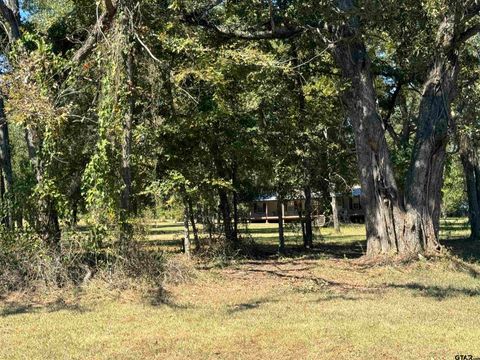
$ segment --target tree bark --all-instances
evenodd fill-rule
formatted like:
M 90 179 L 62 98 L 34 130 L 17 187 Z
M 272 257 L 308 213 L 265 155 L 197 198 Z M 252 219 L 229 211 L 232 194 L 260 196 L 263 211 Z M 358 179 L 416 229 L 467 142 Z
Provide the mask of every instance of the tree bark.
M 189 257 L 190 257 L 191 253 L 190 230 L 189 232 L 189 213 L 187 201 L 185 199 L 184 204 L 184 230 L 183 249 L 184 253 Z
M 284 229 L 284 225 L 283 214 L 284 208 L 283 199 L 279 197 L 277 199 L 277 203 L 278 225 L 279 245 L 278 250 L 279 254 L 285 254 L 285 244 Z
M 8 228 L 8 215 L 6 212 L 7 207 L 5 193 L 6 193 L 5 188 L 5 183 L 2 169 L 0 167 L 0 190 L 1 210 L 2 214 L 1 215 L 0 223 L 6 228 Z
M 305 198 L 305 219 L 304 217 L 305 225 L 305 240 L 306 248 L 312 248 L 313 246 L 313 240 L 312 217 L 312 196 L 311 189 L 308 185 L 304 190 Z
M 227 242 L 236 246 L 237 239 L 232 227 L 232 220 L 230 204 L 227 191 L 224 187 L 218 187 L 219 203 L 219 211 L 222 218 L 225 238 Z M 217 143 L 213 143 L 211 148 L 212 154 L 216 169 L 218 177 L 224 180 L 227 180 L 230 172 L 226 171 L 226 167 L 223 160 L 221 156 L 220 150 Z
M 441 189 L 443 185 L 443 177 L 450 120 L 450 107 L 455 91 L 458 69 L 456 57 L 448 59 L 443 55 L 439 55 L 435 61 L 424 84 L 422 96 L 420 104 L 418 122 L 413 155 L 406 186 L 406 209 L 408 214 L 407 225 L 414 236 L 419 237 L 419 242 L 422 249 L 439 249 L 439 234 L 441 199 Z
M 477 175 L 479 166 L 477 157 L 475 155 L 475 150 L 466 135 L 459 135 L 459 151 L 465 177 L 467 194 L 469 207 L 470 239 L 475 240 L 480 240 L 480 194 L 478 191 L 480 188 L 480 179 Z
M 195 218 L 195 214 L 193 210 L 193 206 L 192 202 L 190 198 L 188 198 L 187 201 L 188 206 L 188 210 L 194 238 L 195 247 L 196 251 L 200 251 L 201 249 L 201 245 L 198 234 L 198 230 L 196 224 Z
M 233 235 L 235 239 L 238 239 L 238 227 L 239 221 L 238 204 L 238 200 L 237 179 L 237 166 L 235 161 L 233 166 L 232 173 L 232 182 L 234 190 L 233 191 Z
M 365 211 L 368 255 L 395 253 L 407 254 L 439 249 L 438 233 L 439 228 L 441 192 L 450 107 L 455 91 L 456 79 L 458 71 L 457 56 L 451 45 L 453 39 L 451 17 L 446 16 L 437 33 L 438 50 L 424 84 L 419 110 L 416 138 L 409 174 L 407 178 L 405 199 L 399 192 L 394 178 L 390 155 L 385 136 L 385 128 L 377 108 L 377 98 L 374 87 L 370 60 L 364 44 L 358 31 L 358 19 L 351 19 L 350 23 L 338 28 L 339 43 L 333 46 L 331 52 L 344 77 L 350 81 L 350 89 L 346 91 L 343 98 L 354 130 L 362 194 L 361 198 Z M 352 10 L 353 1 L 345 0 L 339 2 L 344 10 Z
M 7 203 L 6 212 L 7 210 L 6 226 L 13 230 L 14 227 L 13 210 L 10 203 L 13 199 L 13 175 L 9 137 L 9 132 L 7 119 L 5 114 L 4 101 L 4 95 L 0 93 L 0 165 L 3 171 L 5 179 L 5 198 L 8 204 Z M 20 24 L 21 26 L 20 9 L 18 0 L 0 1 L 0 12 L 3 18 L 8 25 L 8 33 L 9 43 L 12 44 L 21 38 Z
M 13 172 L 12 167 L 10 146 L 9 137 L 9 128 L 5 113 L 3 94 L 0 93 L 0 166 L 3 172 L 5 181 L 5 194 L 3 198 L 5 206 L 6 216 L 5 221 L 6 219 L 5 225 L 9 228 L 13 228 L 13 210 L 10 203 L 13 195 Z
M 121 167 L 121 173 L 123 185 L 120 202 L 120 219 L 121 227 L 120 242 L 124 245 L 130 241 L 132 230 L 129 222 L 129 218 L 131 214 L 131 198 L 132 184 L 131 161 L 132 142 L 133 130 L 132 131 L 135 106 L 135 95 L 134 97 L 135 85 L 134 50 L 131 37 L 129 33 L 127 18 L 123 18 L 123 28 L 125 39 L 127 42 L 127 52 L 123 56 L 128 89 L 127 102 L 127 108 L 123 122 L 123 133 Z
M 385 130 L 377 109 L 377 98 L 373 83 L 370 60 L 363 42 L 357 38 L 353 38 L 348 41 L 342 41 L 333 47 L 332 54 L 344 77 L 350 81 L 350 88 L 344 93 L 343 97 L 354 131 L 360 183 L 362 190 L 361 199 L 365 212 L 365 221 L 367 237 L 367 254 L 372 255 L 380 253 L 393 253 L 405 251 L 407 246 L 399 246 L 400 225 L 403 221 L 404 215 L 393 172 L 390 156 L 385 137 Z
M 222 218 L 224 233 L 227 243 L 235 243 L 234 232 L 233 234 L 232 224 L 231 211 L 227 193 L 225 189 L 221 188 L 218 190 L 219 196 L 219 208 Z
M 332 214 L 334 229 L 335 233 L 340 233 L 340 226 L 338 209 L 337 202 L 337 198 L 335 190 L 333 189 L 330 193 L 331 200 Z
M 477 191 L 477 179 L 475 175 L 474 167 L 470 160 L 462 155 L 462 162 L 464 170 L 467 188 L 467 192 L 469 208 L 470 235 L 471 240 L 480 240 L 480 206 L 479 199 Z
M 74 200 L 72 206 L 71 213 L 70 226 L 75 229 L 78 223 L 78 201 L 76 200 Z

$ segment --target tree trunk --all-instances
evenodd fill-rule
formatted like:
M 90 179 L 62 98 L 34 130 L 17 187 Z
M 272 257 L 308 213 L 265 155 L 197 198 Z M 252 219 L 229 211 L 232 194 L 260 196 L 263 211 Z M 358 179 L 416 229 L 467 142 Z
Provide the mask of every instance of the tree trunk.
M 422 249 L 430 250 L 439 248 L 440 213 L 441 207 L 441 191 L 443 184 L 443 177 L 450 120 L 450 106 L 456 91 L 457 74 L 459 69 L 456 55 L 451 54 L 448 58 L 444 55 L 437 57 L 424 84 L 422 96 L 420 103 L 418 122 L 413 155 L 406 186 L 406 207 L 408 216 L 407 225 L 414 236 L 419 237 L 419 242 Z
M 306 249 L 310 248 L 309 247 L 309 242 L 308 244 L 305 228 L 305 222 L 302 209 L 298 209 L 298 214 L 301 227 L 302 236 L 303 242 L 303 247 Z
M 338 209 L 337 202 L 337 198 L 336 193 L 334 188 L 330 193 L 331 199 L 332 214 L 334 229 L 335 233 L 340 233 L 340 226 Z
M 11 208 L 11 204 L 13 193 L 13 175 L 9 137 L 9 132 L 7 119 L 5 114 L 4 101 L 4 95 L 0 92 L 0 166 L 3 171 L 5 179 L 5 198 L 7 203 L 6 210 L 7 217 L 6 220 L 6 224 L 10 229 L 14 229 L 13 209 Z M 10 0 L 5 2 L 4 8 L 2 11 L 2 15 L 6 23 L 8 23 L 8 37 L 11 45 L 21 38 L 21 34 L 20 27 L 21 23 L 19 1 L 17 0 Z
M 313 210 L 312 205 L 312 196 L 311 189 L 308 185 L 304 190 L 305 198 L 305 241 L 307 245 L 307 248 L 312 248 L 313 246 L 313 239 L 312 218 L 312 214 Z
M 23 230 L 23 214 L 21 209 L 19 209 L 15 214 L 16 225 L 17 229 L 22 230 Z
M 56 205 L 56 201 L 49 194 L 40 194 L 37 203 L 37 217 L 35 227 L 36 231 L 42 239 L 50 248 L 53 252 L 58 254 L 60 248 L 61 232 Z M 30 161 L 34 169 L 37 183 L 40 187 L 44 183 L 46 170 L 44 162 L 41 157 L 41 150 L 43 141 L 39 132 L 34 125 L 29 125 L 26 129 L 25 133 L 29 156 Z
M 9 139 L 9 131 L 4 108 L 4 102 L 3 95 L 0 93 L 0 166 L 3 172 L 5 183 L 5 192 L 2 198 L 4 206 L 5 216 L 5 225 L 9 228 L 13 228 L 13 209 L 11 208 L 11 204 L 13 193 L 13 173 L 11 159 L 11 155 Z
M 184 201 L 184 217 L 183 215 L 184 221 L 184 230 L 183 249 L 184 253 L 190 258 L 191 252 L 190 233 L 189 228 L 189 214 L 188 205 L 186 201 Z
M 238 239 L 238 227 L 239 221 L 238 204 L 238 200 L 237 179 L 237 169 L 236 162 L 233 167 L 232 174 L 232 183 L 234 188 L 233 193 L 233 225 L 233 235 L 235 239 Z
M 38 209 L 39 213 L 38 218 L 38 231 L 44 242 L 57 254 L 60 250 L 61 232 L 59 222 L 58 214 L 55 200 L 48 196 L 42 196 L 38 202 Z
M 78 201 L 76 200 L 74 200 L 72 206 L 71 213 L 70 226 L 75 229 L 78 223 Z
M 236 246 L 237 239 L 232 227 L 232 223 L 231 210 L 227 190 L 223 187 L 218 187 L 219 201 L 219 211 L 222 218 L 225 237 L 227 242 Z M 211 149 L 212 154 L 218 177 L 224 180 L 227 180 L 230 174 L 226 171 L 226 167 L 222 158 L 220 150 L 217 143 L 213 142 Z
M 477 203 L 478 201 L 479 207 L 480 210 L 480 160 L 477 155 L 476 160 L 477 161 L 473 164 L 475 165 L 474 168 L 476 183 Z
M 285 247 L 284 228 L 284 222 L 283 218 L 284 206 L 283 201 L 284 200 L 279 197 L 277 199 L 278 227 L 279 243 L 279 245 L 278 250 L 279 254 L 285 254 Z
M 201 246 L 198 234 L 198 230 L 196 224 L 195 218 L 195 214 L 193 210 L 193 206 L 192 202 L 190 198 L 188 198 L 187 201 L 188 206 L 188 210 L 194 238 L 195 247 L 196 251 L 200 251 L 201 250 Z
M 125 15 L 122 23 L 125 40 L 127 43 L 127 49 L 123 56 L 128 89 L 127 100 L 127 107 L 123 121 L 123 138 L 121 147 L 122 152 L 121 163 L 121 173 L 123 185 L 120 202 L 120 223 L 121 227 L 120 240 L 121 246 L 125 246 L 129 242 L 132 235 L 132 227 L 129 221 L 132 209 L 131 202 L 132 183 L 131 162 L 132 140 L 132 134 L 133 120 L 135 108 L 135 98 L 134 94 L 135 88 L 134 49 L 128 27 L 128 19 Z
M 476 170 L 478 170 L 478 160 L 475 155 L 475 150 L 468 138 L 467 135 L 460 134 L 458 138 L 460 158 L 463 166 L 466 183 L 467 194 L 469 207 L 469 213 L 470 231 L 471 229 L 470 238 L 473 240 L 480 240 L 480 193 L 478 192 L 480 184 L 480 180 L 477 176 Z
M 470 159 L 466 158 L 465 156 L 461 156 L 465 175 L 469 208 L 470 234 L 470 238 L 473 240 L 480 240 L 480 208 L 479 197 L 477 191 L 477 179 L 475 175 L 474 167 Z
M 367 254 L 390 253 L 403 252 L 407 247 L 399 244 L 400 227 L 403 222 L 404 214 L 395 181 L 386 140 L 384 127 L 377 110 L 377 98 L 373 84 L 370 61 L 365 47 L 361 40 L 342 41 L 334 47 L 332 53 L 345 78 L 351 81 L 350 88 L 345 93 L 343 97 L 354 130 L 360 182 L 362 190 L 361 199 L 365 212 L 365 221 L 367 237 Z
M 364 44 L 358 31 L 358 18 L 351 19 L 350 24 L 340 27 L 337 34 L 342 40 L 331 49 L 332 54 L 344 77 L 350 81 L 350 88 L 345 93 L 343 99 L 354 129 L 360 181 L 362 189 L 361 199 L 365 210 L 368 255 L 395 253 L 403 254 L 437 250 L 439 246 L 438 237 L 440 213 L 441 192 L 450 106 L 454 95 L 458 69 L 456 54 L 445 44 L 450 44 L 453 36 L 449 30 L 455 28 L 450 23 L 452 17 L 445 17 L 444 22 L 438 29 L 437 39 L 439 50 L 424 83 L 422 97 L 420 104 L 416 138 L 409 174 L 407 178 L 405 202 L 399 193 L 394 177 L 389 151 L 385 136 L 385 128 L 377 109 L 377 98 L 373 82 L 370 60 Z M 339 1 L 343 10 L 352 10 L 353 1 Z
M 204 226 L 204 230 L 207 230 L 209 239 L 209 244 L 212 244 L 213 238 L 214 223 L 210 215 L 210 211 L 205 211 L 205 208 L 204 210 L 203 216 Z
M 232 228 L 232 224 L 231 211 L 227 193 L 225 189 L 221 188 L 218 191 L 220 200 L 219 207 L 220 213 L 222 217 L 224 231 L 225 237 L 227 242 L 231 243 L 235 243 L 235 240 Z
M 238 226 L 239 222 L 238 203 L 238 194 L 236 190 L 234 190 L 233 195 L 233 235 L 235 239 L 238 239 Z
M 8 222 L 7 203 L 5 185 L 5 183 L 2 170 L 0 167 L 0 190 L 1 210 L 1 216 L 0 223 L 6 228 L 8 228 Z

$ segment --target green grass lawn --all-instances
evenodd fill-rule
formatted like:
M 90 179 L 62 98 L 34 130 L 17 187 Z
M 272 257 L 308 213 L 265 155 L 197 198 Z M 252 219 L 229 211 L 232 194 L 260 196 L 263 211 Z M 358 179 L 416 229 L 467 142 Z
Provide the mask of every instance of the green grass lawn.
M 421 260 L 409 263 L 372 264 L 359 257 L 364 247 L 364 230 L 362 226 L 345 226 L 340 235 L 327 228 L 321 229 L 321 237 L 317 236 L 316 256 L 304 256 L 300 253 L 280 259 L 273 257 L 239 260 L 222 267 L 197 264 L 196 277 L 186 283 L 166 285 L 167 302 L 159 305 L 152 297 L 131 291 L 110 290 L 94 281 L 84 289 L 40 297 L 15 294 L 4 300 L 0 306 L 0 359 L 319 359 L 454 359 L 456 354 L 470 354 L 480 357 L 480 289 L 477 245 L 461 239 L 468 235 L 464 219 L 453 219 L 442 223 L 442 237 L 460 256 L 471 261 L 466 263 L 458 258 L 446 257 L 439 260 Z M 181 224 L 152 224 L 148 238 L 150 245 L 174 253 L 179 247 Z M 259 245 L 268 250 L 276 248 L 275 224 L 249 224 L 249 233 Z M 287 243 L 291 250 L 302 243 L 297 232 L 289 230 Z

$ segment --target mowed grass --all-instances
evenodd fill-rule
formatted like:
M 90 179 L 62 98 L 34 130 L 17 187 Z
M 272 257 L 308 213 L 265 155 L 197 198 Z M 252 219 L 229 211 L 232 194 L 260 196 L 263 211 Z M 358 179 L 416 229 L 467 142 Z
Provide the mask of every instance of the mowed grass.
M 470 262 L 449 256 L 436 260 L 423 259 L 405 264 L 390 262 L 379 264 L 370 263 L 360 258 L 364 233 L 363 226 L 343 227 L 340 236 L 327 228 L 321 229 L 314 255 L 294 254 L 288 257 L 238 260 L 222 267 L 197 263 L 196 276 L 188 283 L 166 284 L 167 301 L 159 305 L 152 297 L 127 291 L 121 292 L 106 289 L 94 281 L 84 289 L 74 292 L 53 294 L 46 298 L 30 298 L 17 294 L 3 300 L 0 310 L 0 359 L 323 359 L 327 358 L 346 359 L 453 359 L 458 354 L 480 355 L 480 287 L 476 251 L 479 246 L 470 244 Z M 182 227 L 177 224 L 153 224 L 148 241 L 157 242 L 156 247 L 175 251 L 178 247 L 175 237 Z M 267 249 L 275 249 L 275 224 L 250 224 L 248 234 Z M 449 234 L 452 247 L 464 243 L 465 219 L 455 219 L 443 224 L 442 236 Z M 293 248 L 301 243 L 297 231 L 288 231 L 288 245 Z

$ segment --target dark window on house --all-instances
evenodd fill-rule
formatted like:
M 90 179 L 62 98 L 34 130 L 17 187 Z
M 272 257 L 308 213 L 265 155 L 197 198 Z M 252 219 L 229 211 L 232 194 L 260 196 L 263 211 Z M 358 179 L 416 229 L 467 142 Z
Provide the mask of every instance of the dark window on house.
M 260 203 L 256 202 L 255 201 L 253 209 L 254 213 L 264 213 L 266 209 L 266 205 L 265 203 L 261 203 L 262 206 L 260 206 Z
M 358 210 L 361 209 L 360 202 L 360 201 L 359 197 L 355 197 L 353 203 L 353 208 L 354 210 Z

